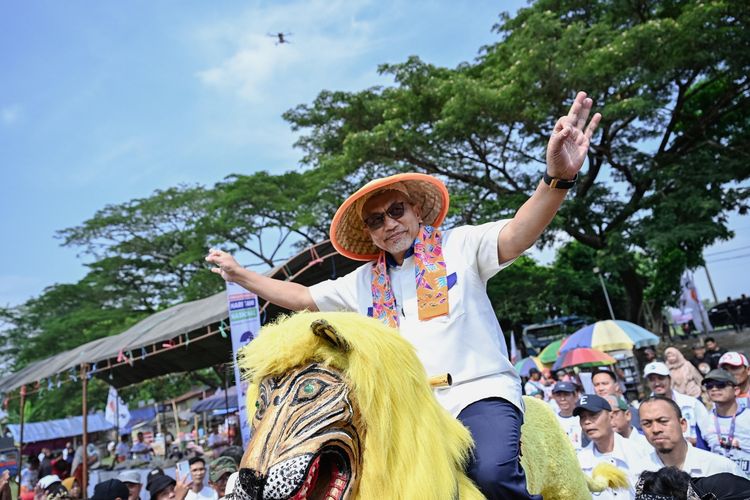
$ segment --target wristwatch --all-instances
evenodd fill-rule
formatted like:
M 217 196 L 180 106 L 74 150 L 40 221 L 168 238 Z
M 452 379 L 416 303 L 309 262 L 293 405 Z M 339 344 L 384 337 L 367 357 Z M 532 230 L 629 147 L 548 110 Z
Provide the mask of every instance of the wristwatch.
M 572 188 L 575 184 L 578 176 L 577 173 L 573 179 L 569 180 L 562 179 L 550 176 L 546 171 L 543 177 L 543 181 L 553 189 L 568 189 Z

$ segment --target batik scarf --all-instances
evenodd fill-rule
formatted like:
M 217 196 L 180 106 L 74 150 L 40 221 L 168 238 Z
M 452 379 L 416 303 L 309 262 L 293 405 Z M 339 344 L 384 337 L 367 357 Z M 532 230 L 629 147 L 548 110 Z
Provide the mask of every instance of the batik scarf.
M 437 229 L 430 226 L 423 226 L 413 245 L 414 252 L 415 276 L 419 319 L 422 321 L 449 314 L 447 272 L 442 253 L 441 240 L 441 232 Z M 372 281 L 373 317 L 379 319 L 385 324 L 395 328 L 399 327 L 399 315 L 395 297 L 387 270 L 386 253 L 381 251 L 377 260 L 373 265 L 372 272 Z

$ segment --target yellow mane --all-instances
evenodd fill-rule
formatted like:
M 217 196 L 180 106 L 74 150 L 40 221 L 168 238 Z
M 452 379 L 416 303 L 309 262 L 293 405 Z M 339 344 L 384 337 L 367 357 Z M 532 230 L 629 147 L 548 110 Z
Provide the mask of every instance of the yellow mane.
M 361 478 L 357 498 L 367 499 L 451 499 L 459 491 L 461 500 L 485 498 L 463 472 L 472 443 L 469 431 L 437 403 L 427 382 L 427 376 L 411 345 L 394 330 L 384 326 L 378 321 L 353 313 L 309 313 L 305 312 L 282 318 L 262 329 L 260 335 L 241 351 L 239 362 L 241 368 L 249 373 L 250 385 L 246 407 L 254 408 L 260 381 L 269 376 L 278 376 L 293 368 L 316 362 L 340 370 L 348 382 L 365 426 Z M 323 318 L 333 326 L 350 347 L 346 353 L 311 333 L 311 323 Z

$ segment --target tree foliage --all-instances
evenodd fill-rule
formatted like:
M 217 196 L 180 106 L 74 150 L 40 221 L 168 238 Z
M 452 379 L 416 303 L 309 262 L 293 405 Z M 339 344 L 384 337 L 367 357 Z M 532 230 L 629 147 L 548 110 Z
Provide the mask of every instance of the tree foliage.
M 748 190 L 737 183 L 750 175 L 748 131 L 749 82 L 747 6 L 725 1 L 595 2 L 541 0 L 511 16 L 503 15 L 495 28 L 501 40 L 487 47 L 476 62 L 452 69 L 438 68 L 413 57 L 404 63 L 380 66 L 381 73 L 393 75 L 395 86 L 354 92 L 322 92 L 311 105 L 300 105 L 285 115 L 295 129 L 307 131 L 298 144 L 305 152 L 305 164 L 348 180 L 414 169 L 446 178 L 453 194 L 452 223 L 480 222 L 512 214 L 536 187 L 543 169 L 544 148 L 552 126 L 579 88 L 587 90 L 604 116 L 602 129 L 595 137 L 588 162 L 546 241 L 559 230 L 596 251 L 598 265 L 610 271 L 627 292 L 625 318 L 641 322 L 644 296 L 660 303 L 669 300 L 677 287 L 680 270 L 702 264 L 702 249 L 718 239 L 728 239 L 727 214 L 734 209 L 745 210 Z M 662 270 L 658 263 L 664 259 L 671 263 Z
M 120 332 L 147 315 L 182 301 L 202 298 L 223 288 L 202 260 L 211 245 L 240 254 L 244 264 L 274 267 L 296 248 L 325 238 L 332 215 L 344 197 L 372 178 L 403 171 L 423 171 L 443 178 L 452 194 L 448 225 L 483 222 L 511 216 L 538 185 L 544 166 L 544 149 L 555 119 L 565 112 L 577 89 L 587 91 L 604 117 L 579 180 L 540 243 L 565 242 L 551 266 L 542 266 L 524 256 L 490 282 L 489 291 L 494 307 L 507 328 L 538 321 L 549 315 L 576 313 L 606 319 L 608 312 L 594 267 L 602 269 L 617 317 L 654 325 L 662 305 L 674 300 L 682 270 L 700 265 L 704 247 L 731 236 L 726 219 L 732 210 L 746 211 L 749 193 L 745 181 L 750 175 L 750 54 L 749 5 L 743 2 L 683 0 L 606 1 L 538 0 L 512 17 L 503 13 L 494 29 L 498 41 L 482 48 L 476 61 L 445 69 L 412 57 L 401 63 L 380 66 L 381 73 L 393 77 L 393 85 L 350 92 L 323 90 L 312 103 L 300 105 L 283 115 L 300 135 L 303 168 L 277 176 L 264 172 L 231 176 L 211 186 L 178 186 L 155 192 L 152 196 L 105 207 L 81 224 L 58 232 L 63 245 L 79 249 L 89 271 L 79 283 L 54 285 L 19 307 L 0 309 L 6 360 L 14 369 L 87 341 Z M 63 387 L 32 404 L 32 414 L 47 417 L 75 413 L 76 391 Z M 124 392 L 137 399 L 185 387 L 179 377 L 166 384 L 147 385 Z

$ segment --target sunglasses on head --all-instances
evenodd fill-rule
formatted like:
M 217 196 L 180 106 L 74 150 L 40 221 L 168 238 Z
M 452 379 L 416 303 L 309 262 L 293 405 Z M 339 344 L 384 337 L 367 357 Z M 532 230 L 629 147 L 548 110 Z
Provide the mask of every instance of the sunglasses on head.
M 371 214 L 363 219 L 364 224 L 371 230 L 376 230 L 384 226 L 386 216 L 394 220 L 400 219 L 405 214 L 405 203 L 401 201 L 402 202 L 394 202 L 383 212 Z
M 708 381 L 703 384 L 707 390 L 715 389 L 719 389 L 721 390 L 732 384 L 726 383 L 728 382 L 714 381 Z

